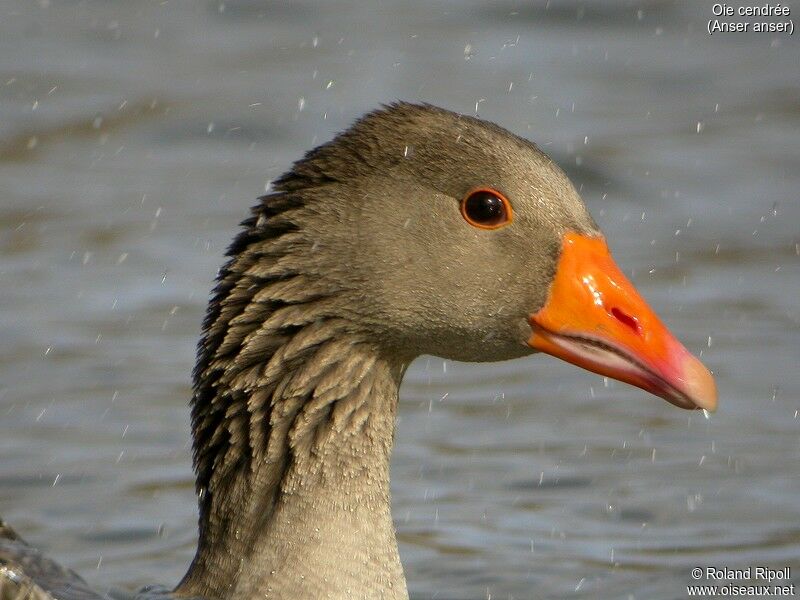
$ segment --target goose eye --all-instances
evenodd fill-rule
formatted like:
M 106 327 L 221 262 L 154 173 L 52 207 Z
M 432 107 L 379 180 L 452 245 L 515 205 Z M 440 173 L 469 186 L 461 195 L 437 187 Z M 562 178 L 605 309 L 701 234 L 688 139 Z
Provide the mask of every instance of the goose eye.
M 501 194 L 495 190 L 488 188 L 481 188 L 469 192 L 461 202 L 461 212 L 466 221 L 476 227 L 484 229 L 495 229 L 503 226 L 511 222 L 513 214 L 509 201 Z

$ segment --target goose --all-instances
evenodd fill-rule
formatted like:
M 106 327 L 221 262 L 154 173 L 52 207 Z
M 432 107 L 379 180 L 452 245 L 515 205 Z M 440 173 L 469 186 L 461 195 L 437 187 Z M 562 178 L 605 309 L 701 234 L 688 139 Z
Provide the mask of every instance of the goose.
M 672 336 L 611 258 L 607 243 L 566 174 L 537 146 L 489 122 L 426 104 L 395 102 L 368 113 L 331 141 L 308 152 L 262 196 L 230 247 L 206 312 L 193 377 L 191 421 L 199 514 L 197 555 L 170 597 L 218 599 L 355 599 L 406 600 L 408 595 L 390 510 L 389 468 L 400 383 L 409 364 L 422 354 L 469 362 L 500 361 L 544 352 L 599 374 L 632 384 L 685 409 L 716 409 L 716 386 L 711 373 Z M 108 597 L 91 591 L 81 579 L 25 543 L 9 526 L 0 524 L 0 597 L 55 598 L 81 600 Z

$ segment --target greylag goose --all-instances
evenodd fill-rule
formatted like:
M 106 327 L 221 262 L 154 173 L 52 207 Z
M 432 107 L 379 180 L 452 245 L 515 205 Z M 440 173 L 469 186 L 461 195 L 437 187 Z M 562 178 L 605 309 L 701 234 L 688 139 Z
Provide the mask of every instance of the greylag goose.
M 199 512 L 199 538 L 196 556 L 173 596 L 215 599 L 404 599 L 408 597 L 390 510 L 389 466 L 400 382 L 409 363 L 423 353 L 461 361 L 501 361 L 542 351 L 600 374 L 638 386 L 682 408 L 715 410 L 716 390 L 711 373 L 672 336 L 617 267 L 600 232 L 568 178 L 537 146 L 493 124 L 428 105 L 396 103 L 368 114 L 331 141 L 309 152 L 279 179 L 255 207 L 231 247 L 207 310 L 194 376 L 192 430 Z M 45 598 L 95 598 L 80 578 L 44 558 L 6 529 L 0 545 L 1 589 L 26 588 Z

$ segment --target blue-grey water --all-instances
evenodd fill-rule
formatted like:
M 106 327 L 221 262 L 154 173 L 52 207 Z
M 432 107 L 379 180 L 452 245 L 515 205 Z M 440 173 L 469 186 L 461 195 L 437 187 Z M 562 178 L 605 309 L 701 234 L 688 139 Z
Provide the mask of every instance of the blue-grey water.
M 484 117 L 537 142 L 570 173 L 609 240 L 617 260 L 670 327 L 718 376 L 720 411 L 708 419 L 544 356 L 489 366 L 460 364 L 424 357 L 412 365 L 403 388 L 393 472 L 393 505 L 410 592 L 415 599 L 633 598 L 650 600 L 684 598 L 692 566 L 788 566 L 800 573 L 800 55 L 798 37 L 780 33 L 706 34 L 712 2 L 631 1 L 295 2 L 232 0 L 209 2 L 2 0 L 0 15 L 0 513 L 30 540 L 98 586 L 177 582 L 193 554 L 196 516 L 188 433 L 189 376 L 205 303 L 225 248 L 254 199 L 303 151 L 329 138 L 364 111 L 394 99 L 421 100 Z M 800 4 L 786 1 L 797 19 Z

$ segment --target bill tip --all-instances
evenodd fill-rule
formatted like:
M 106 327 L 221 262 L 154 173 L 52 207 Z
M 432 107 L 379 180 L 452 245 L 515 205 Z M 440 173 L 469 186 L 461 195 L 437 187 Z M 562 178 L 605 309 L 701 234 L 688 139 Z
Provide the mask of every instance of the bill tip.
M 696 404 L 697 408 L 702 409 L 710 413 L 716 412 L 717 406 L 717 390 L 714 378 L 710 371 L 694 356 L 689 356 L 684 364 L 685 390 L 690 399 Z

